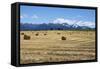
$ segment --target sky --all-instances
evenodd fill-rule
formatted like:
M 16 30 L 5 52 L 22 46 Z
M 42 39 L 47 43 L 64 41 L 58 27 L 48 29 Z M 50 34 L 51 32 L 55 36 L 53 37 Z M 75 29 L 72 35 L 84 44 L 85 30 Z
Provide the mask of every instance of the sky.
M 61 8 L 53 7 L 49 7 L 37 6 L 39 7 L 35 6 L 27 6 L 23 5 L 21 6 L 20 7 L 20 22 L 23 23 L 30 23 L 34 24 L 49 23 L 61 23 L 76 24 L 82 26 L 96 27 L 95 26 L 95 10 L 91 9 L 84 9 L 70 8 Z

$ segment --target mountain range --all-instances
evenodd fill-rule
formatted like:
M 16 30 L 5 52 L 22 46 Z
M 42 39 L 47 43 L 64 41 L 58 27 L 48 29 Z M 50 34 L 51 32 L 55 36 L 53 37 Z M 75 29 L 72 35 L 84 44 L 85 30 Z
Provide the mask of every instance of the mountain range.
M 49 23 L 35 24 L 25 23 L 21 23 L 20 26 L 20 30 L 24 31 L 25 30 L 95 30 L 95 28 L 93 28 L 86 26 L 80 26 L 76 24 L 73 24 L 71 25 L 67 23 L 61 23 L 63 24 L 59 23 L 54 24 L 56 23 Z

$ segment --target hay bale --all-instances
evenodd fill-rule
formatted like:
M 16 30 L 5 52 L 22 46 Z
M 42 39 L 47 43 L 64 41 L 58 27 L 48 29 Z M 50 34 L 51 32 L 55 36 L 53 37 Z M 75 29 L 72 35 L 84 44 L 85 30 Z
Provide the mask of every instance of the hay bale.
M 66 37 L 62 36 L 61 39 L 62 40 L 66 40 Z
M 43 35 L 48 35 L 46 33 Z
M 37 36 L 40 34 L 38 33 L 34 34 Z
M 27 35 L 24 35 L 24 40 L 30 40 L 31 37 Z
M 40 34 L 38 33 L 34 34 L 37 36 Z
M 24 33 L 21 33 L 21 35 L 24 35 Z

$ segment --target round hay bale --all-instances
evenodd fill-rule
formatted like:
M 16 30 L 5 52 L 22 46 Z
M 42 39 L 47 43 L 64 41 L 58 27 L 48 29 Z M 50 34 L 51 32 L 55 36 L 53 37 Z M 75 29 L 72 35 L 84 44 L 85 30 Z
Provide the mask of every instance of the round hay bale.
M 38 33 L 34 34 L 37 36 L 40 34 Z
M 66 37 L 62 36 L 61 39 L 62 40 L 66 40 Z
M 24 35 L 24 33 L 21 33 L 21 35 Z
M 31 37 L 27 35 L 24 35 L 24 40 L 30 40 Z

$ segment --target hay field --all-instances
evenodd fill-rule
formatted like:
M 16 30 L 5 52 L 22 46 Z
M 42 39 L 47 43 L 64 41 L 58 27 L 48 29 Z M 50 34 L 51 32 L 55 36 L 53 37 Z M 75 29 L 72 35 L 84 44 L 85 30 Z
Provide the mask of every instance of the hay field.
M 95 31 L 57 31 L 53 30 L 55 31 L 21 31 L 20 34 L 20 62 L 21 64 L 34 63 L 53 62 L 68 61 L 87 60 L 91 60 L 95 59 Z M 26 35 L 30 37 L 29 39 L 24 39 L 24 35 Z M 67 40 L 62 40 L 61 38 L 63 35 L 66 39 Z M 36 35 L 37 34 L 39 35 Z

